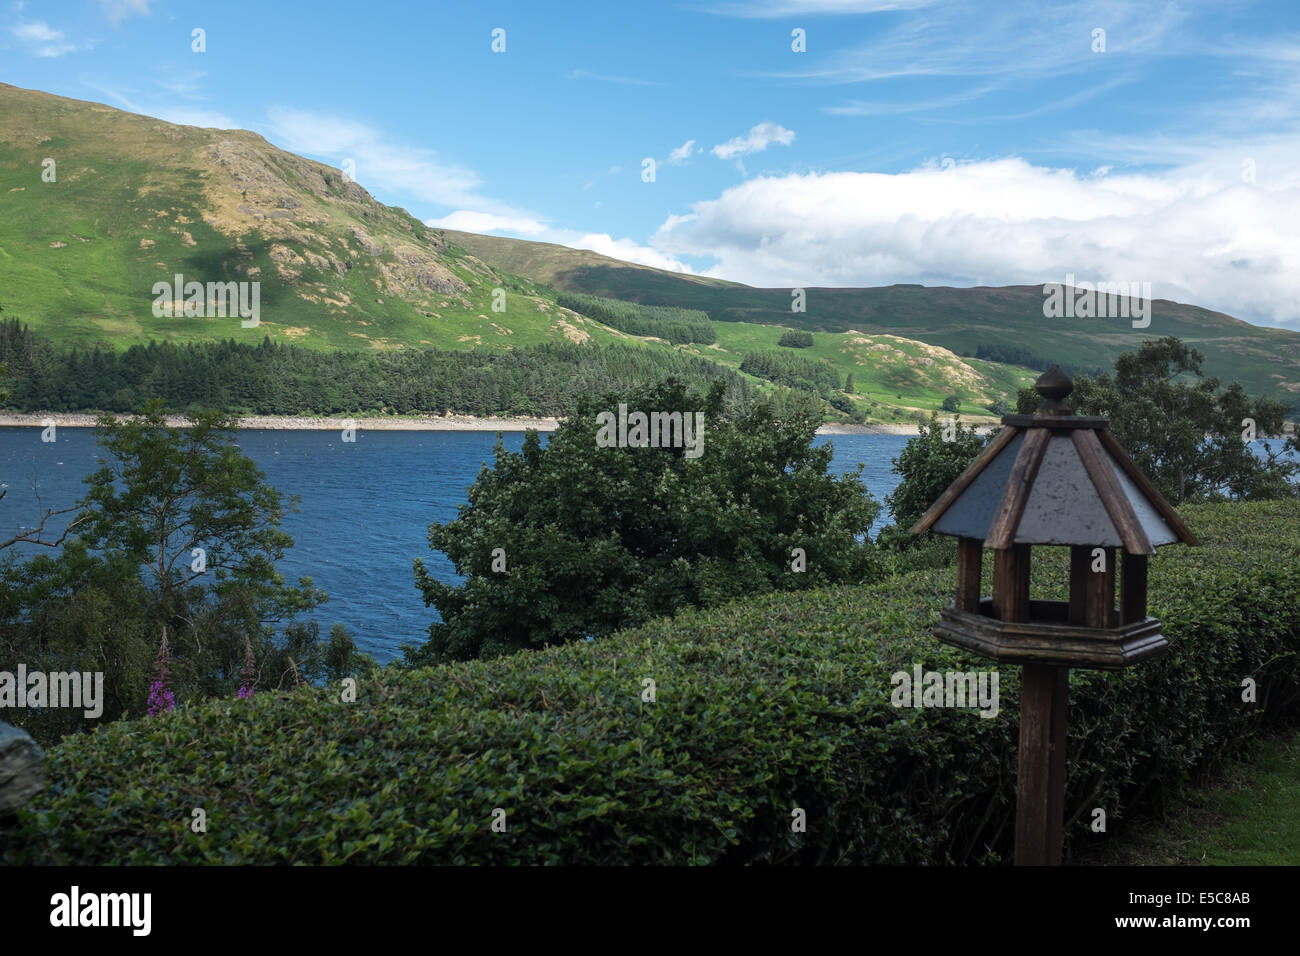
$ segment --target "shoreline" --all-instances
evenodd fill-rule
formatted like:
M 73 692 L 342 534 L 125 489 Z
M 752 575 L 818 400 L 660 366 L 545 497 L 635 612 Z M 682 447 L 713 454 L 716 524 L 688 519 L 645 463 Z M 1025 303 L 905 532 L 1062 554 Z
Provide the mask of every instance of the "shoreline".
M 450 415 L 452 416 L 368 417 L 244 416 L 239 418 L 239 428 L 251 430 L 305 430 L 326 431 L 343 429 L 346 423 L 360 430 L 389 431 L 439 431 L 520 432 L 531 428 L 543 432 L 555 431 L 560 420 L 555 418 L 532 418 L 523 416 L 502 418 Z M 0 427 L 44 427 L 52 422 L 56 427 L 77 428 L 95 427 L 96 413 L 40 413 L 0 412 Z M 824 424 L 817 429 L 817 435 L 848 435 L 881 434 L 914 436 L 920 433 L 915 425 L 883 424 Z M 178 415 L 166 415 L 166 422 L 173 427 L 185 424 L 185 417 Z

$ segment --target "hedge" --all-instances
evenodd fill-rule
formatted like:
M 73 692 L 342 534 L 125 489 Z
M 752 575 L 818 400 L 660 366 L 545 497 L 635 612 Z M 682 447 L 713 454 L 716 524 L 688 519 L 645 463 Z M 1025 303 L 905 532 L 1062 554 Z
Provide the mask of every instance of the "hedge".
M 955 574 L 949 567 L 908 573 L 876 586 L 773 595 L 704 612 L 692 611 L 596 642 L 415 671 L 384 670 L 362 681 L 356 703 L 341 703 L 337 689 L 315 688 L 198 705 L 155 718 L 123 721 L 66 739 L 50 753 L 50 785 L 0 837 L 5 863 L 452 863 L 519 864 L 976 863 L 1006 861 L 1013 837 L 1019 670 L 1000 670 L 1000 714 L 987 720 L 972 710 L 894 709 L 889 675 L 903 669 L 988 669 L 988 663 L 938 643 L 929 631 L 951 594 Z M 1300 502 L 1190 507 L 1183 512 L 1204 546 L 1164 548 L 1151 565 L 1151 606 L 1172 646 L 1164 657 L 1118 674 L 1072 672 L 1067 809 L 1069 840 L 1100 839 L 1088 828 L 1092 807 L 1103 807 L 1112 821 L 1147 805 L 1209 761 L 1237 752 L 1265 724 L 1295 723 L 1300 708 Z M 1035 561 L 1035 594 L 1062 594 L 1068 561 Z M 1257 681 L 1258 703 L 1242 703 L 1242 681 Z M 191 831 L 192 809 L 206 811 L 207 833 Z M 794 809 L 806 811 L 807 832 L 792 832 Z M 505 810 L 506 832 L 492 830 L 494 809 Z M 655 680 L 655 702 L 643 701 L 644 679 Z

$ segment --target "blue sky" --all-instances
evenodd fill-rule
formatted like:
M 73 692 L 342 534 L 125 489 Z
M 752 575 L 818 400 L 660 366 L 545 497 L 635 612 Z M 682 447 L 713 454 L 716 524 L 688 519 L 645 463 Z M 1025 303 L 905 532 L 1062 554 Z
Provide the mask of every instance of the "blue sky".
M 176 0 L 31 0 L 0 6 L 0 80 L 196 125 L 251 128 L 278 145 L 336 166 L 353 161 L 358 181 L 380 199 L 436 224 L 580 246 L 631 260 L 767 286 L 1039 283 L 1066 279 L 1150 281 L 1155 296 L 1194 302 L 1257 322 L 1300 328 L 1300 5 L 1293 2 L 963 3 L 920 0 L 706 0 L 678 3 L 180 2 Z M 493 29 L 505 29 L 505 53 L 491 51 Z M 192 29 L 204 29 L 206 52 L 192 51 Z M 796 28 L 805 31 L 806 53 L 792 50 Z M 641 177 L 646 158 L 656 162 L 654 182 Z

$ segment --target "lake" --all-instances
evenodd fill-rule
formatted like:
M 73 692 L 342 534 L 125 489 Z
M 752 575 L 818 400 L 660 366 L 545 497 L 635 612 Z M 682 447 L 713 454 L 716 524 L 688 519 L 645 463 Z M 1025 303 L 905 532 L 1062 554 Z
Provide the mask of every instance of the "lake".
M 382 663 L 400 656 L 399 644 L 422 642 L 437 611 L 426 607 L 414 583 L 412 560 L 421 556 L 431 572 L 446 582 L 459 580 L 446 556 L 428 549 L 427 525 L 452 519 L 483 464 L 492 463 L 496 432 L 357 431 L 355 443 L 343 443 L 339 431 L 244 430 L 238 433 L 240 446 L 265 472 L 270 483 L 284 494 L 301 496 L 300 511 L 286 515 L 282 526 L 296 541 L 278 566 L 290 582 L 307 574 L 331 599 L 314 613 L 324 634 L 335 621 L 345 624 L 359 647 Z M 86 491 L 82 478 L 96 469 L 100 452 L 91 429 L 59 427 L 56 442 L 42 443 L 40 428 L 0 428 L 0 488 L 8 490 L 0 506 L 0 535 L 6 538 L 37 520 L 36 486 L 43 508 L 69 507 Z M 909 439 L 893 435 L 819 435 L 816 443 L 833 442 L 832 472 L 839 473 L 863 464 L 863 481 L 879 502 L 898 483 L 890 464 Z M 524 433 L 506 432 L 502 438 L 506 449 L 519 450 Z M 21 546 L 8 551 L 25 555 L 49 549 Z

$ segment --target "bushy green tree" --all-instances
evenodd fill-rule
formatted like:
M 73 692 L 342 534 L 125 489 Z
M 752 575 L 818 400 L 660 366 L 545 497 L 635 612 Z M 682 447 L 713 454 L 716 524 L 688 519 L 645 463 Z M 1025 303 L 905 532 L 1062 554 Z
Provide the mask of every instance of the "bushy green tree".
M 944 411 L 956 412 L 960 411 L 961 402 L 960 397 L 954 394 L 945 397 L 941 404 L 941 409 Z
M 789 348 L 811 348 L 814 343 L 812 332 L 791 330 L 784 333 L 779 337 L 778 346 Z
M 293 541 L 279 526 L 285 507 L 295 507 L 266 482 L 262 471 L 237 449 L 233 418 L 213 412 L 195 412 L 184 426 L 169 426 L 159 403 L 152 403 L 141 418 L 122 421 L 104 415 L 96 429 L 105 454 L 99 470 L 89 476 L 74 534 L 57 553 L 0 568 L 0 660 L 25 661 L 31 669 L 103 671 L 108 699 L 104 719 L 144 710 L 151 663 L 166 633 L 176 700 L 233 695 L 240 682 L 246 644 L 252 649 L 255 687 L 277 687 L 344 674 L 369 662 L 349 650 L 350 638 L 335 632 L 326 646 L 315 623 L 291 620 L 326 599 L 307 577 L 290 587 L 274 566 Z M 74 724 L 41 726 L 45 739 L 77 728 L 80 714 Z
M 1106 417 L 1117 440 L 1170 502 L 1234 499 L 1264 499 L 1295 495 L 1300 463 L 1286 456 L 1286 449 L 1300 453 L 1300 442 L 1294 432 L 1267 451 L 1261 444 L 1253 445 L 1263 453 L 1255 454 L 1245 434 L 1250 421 L 1258 439 L 1283 435 L 1287 406 L 1266 397 L 1250 398 L 1238 382 L 1221 388 L 1219 379 L 1202 375 L 1203 354 L 1173 336 L 1144 341 L 1136 352 L 1124 353 L 1116 359 L 1114 375 L 1077 376 L 1068 403 L 1076 414 Z M 1020 391 L 1017 409 L 1023 414 L 1035 413 L 1041 400 L 1032 387 Z
M 437 580 L 420 559 L 415 560 L 416 581 L 426 601 L 442 615 L 423 646 L 405 649 L 408 663 L 486 657 L 604 635 L 688 605 L 716 605 L 745 594 L 873 579 L 880 572 L 875 548 L 864 537 L 879 509 L 860 481 L 860 471 L 840 477 L 827 474 L 832 448 L 811 444 L 822 415 L 814 399 L 797 396 L 730 417 L 724 410 L 720 384 L 704 397 L 671 380 L 633 393 L 586 400 L 579 412 L 561 424 L 544 448 L 536 432 L 529 432 L 519 454 L 497 447 L 494 467 L 482 470 L 456 520 L 429 526 L 430 547 L 446 553 L 465 582 L 454 586 Z M 615 410 L 620 401 L 635 411 L 702 411 L 705 425 L 701 456 L 688 459 L 683 448 L 597 447 L 598 412 Z M 797 549 L 803 549 L 807 570 L 793 570 Z

